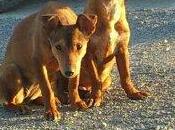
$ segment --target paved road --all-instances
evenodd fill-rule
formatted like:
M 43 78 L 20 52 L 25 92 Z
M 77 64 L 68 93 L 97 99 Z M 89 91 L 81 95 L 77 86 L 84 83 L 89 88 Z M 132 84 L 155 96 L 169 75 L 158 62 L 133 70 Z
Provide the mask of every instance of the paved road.
M 132 30 L 131 49 L 131 62 L 132 76 L 137 86 L 141 89 L 151 92 L 151 96 L 147 99 L 143 101 L 132 101 L 128 99 L 122 89 L 120 88 L 118 74 L 117 70 L 114 67 L 112 74 L 113 81 L 109 93 L 107 94 L 103 104 L 100 108 L 96 108 L 90 109 L 84 112 L 82 111 L 74 111 L 68 106 L 62 106 L 61 110 L 63 114 L 61 121 L 57 123 L 45 121 L 43 118 L 43 107 L 32 107 L 32 114 L 28 115 L 20 115 L 17 113 L 6 111 L 0 106 L 0 129 L 61 129 L 73 130 L 77 129 L 84 130 L 98 129 L 107 130 L 131 130 L 129 129 L 138 130 L 164 130 L 166 129 L 171 130 L 175 129 L 175 80 L 175 41 L 175 14 L 174 1 L 171 0 L 171 6 L 167 5 L 167 2 L 158 0 L 158 3 L 138 2 L 140 0 L 135 0 L 135 4 L 130 1 L 128 8 L 128 18 Z M 37 10 L 44 2 L 44 0 L 38 2 L 34 1 L 29 4 L 25 2 L 19 9 L 6 13 L 0 14 L 0 59 L 2 62 L 7 42 L 14 26 L 18 22 L 27 15 Z M 84 4 L 78 0 L 74 1 L 70 0 L 68 2 L 77 12 L 81 12 Z M 159 2 L 164 2 L 162 6 L 166 7 L 156 9 L 151 7 L 160 7 Z

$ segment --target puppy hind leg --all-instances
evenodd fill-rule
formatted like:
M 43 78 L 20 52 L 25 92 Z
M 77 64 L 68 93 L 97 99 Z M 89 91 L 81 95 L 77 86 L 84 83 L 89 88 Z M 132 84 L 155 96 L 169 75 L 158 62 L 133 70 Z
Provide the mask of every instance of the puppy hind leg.
M 28 108 L 22 105 L 24 98 L 24 89 L 22 81 L 21 75 L 18 68 L 15 64 L 9 64 L 11 65 L 6 65 L 6 66 L 3 71 L 0 78 L 1 79 L 1 83 L 0 84 L 4 93 L 4 97 L 6 102 L 4 103 L 4 107 L 8 109 L 9 110 L 16 110 L 21 112 L 24 113 L 28 112 L 29 110 Z

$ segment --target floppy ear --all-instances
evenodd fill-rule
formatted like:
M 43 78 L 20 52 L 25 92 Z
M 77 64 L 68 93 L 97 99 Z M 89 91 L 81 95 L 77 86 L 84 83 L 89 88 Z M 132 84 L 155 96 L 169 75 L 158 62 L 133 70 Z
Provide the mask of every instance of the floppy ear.
M 95 32 L 97 20 L 97 16 L 92 14 L 80 14 L 78 17 L 76 25 L 78 26 L 79 30 L 85 34 L 85 35 L 89 36 Z

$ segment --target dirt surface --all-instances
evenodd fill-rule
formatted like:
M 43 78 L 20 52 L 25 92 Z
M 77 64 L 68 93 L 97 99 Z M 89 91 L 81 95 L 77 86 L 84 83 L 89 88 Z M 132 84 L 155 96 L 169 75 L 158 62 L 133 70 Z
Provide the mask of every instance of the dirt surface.
M 158 3 L 154 2 L 152 4 L 148 2 L 144 2 L 140 4 L 139 0 L 133 0 L 133 2 L 129 2 L 128 9 L 128 17 L 132 32 L 131 44 L 130 48 L 131 56 L 131 63 L 132 77 L 139 89 L 145 90 L 151 93 L 150 97 L 142 101 L 133 101 L 128 99 L 119 84 L 119 77 L 115 66 L 111 75 L 113 80 L 111 88 L 107 94 L 101 107 L 89 109 L 86 111 L 75 111 L 69 106 L 61 106 L 62 117 L 61 121 L 56 123 L 54 122 L 46 121 L 43 117 L 44 107 L 30 106 L 32 109 L 32 113 L 28 115 L 21 115 L 18 113 L 6 111 L 1 105 L 0 108 L 0 129 L 43 129 L 76 130 L 91 130 L 95 129 L 104 130 L 174 130 L 175 128 L 175 54 L 175 9 L 173 5 L 174 4 L 173 0 L 170 0 L 171 5 L 164 1 L 158 0 Z M 23 17 L 37 10 L 44 2 L 44 0 L 39 2 L 35 1 L 30 3 L 26 3 L 18 9 L 7 13 L 0 14 L 0 60 L 2 63 L 3 60 L 6 44 L 13 28 Z M 84 4 L 79 0 L 76 1 L 70 0 L 65 2 L 69 4 L 78 12 L 82 11 Z M 161 6 L 159 2 L 165 2 L 161 4 Z

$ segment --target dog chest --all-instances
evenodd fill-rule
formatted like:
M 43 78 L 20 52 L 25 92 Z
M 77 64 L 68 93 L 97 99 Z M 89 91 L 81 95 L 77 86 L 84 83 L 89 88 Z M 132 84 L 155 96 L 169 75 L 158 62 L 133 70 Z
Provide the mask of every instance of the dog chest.
M 114 30 L 110 32 L 105 32 L 98 35 L 98 34 L 93 37 L 91 45 L 93 46 L 94 49 L 95 47 L 95 59 L 96 59 L 98 64 L 101 64 L 106 57 L 108 57 L 114 53 L 115 53 L 115 51 L 118 41 L 118 33 Z

